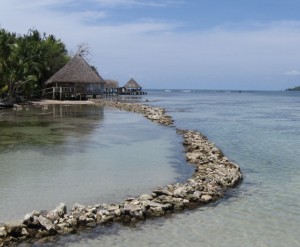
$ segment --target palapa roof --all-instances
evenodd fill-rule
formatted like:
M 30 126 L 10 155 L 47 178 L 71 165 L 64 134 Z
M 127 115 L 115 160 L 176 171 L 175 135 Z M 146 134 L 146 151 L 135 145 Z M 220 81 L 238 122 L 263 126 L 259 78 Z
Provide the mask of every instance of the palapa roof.
M 109 88 L 107 89 L 114 88 L 119 88 L 119 84 L 118 81 L 114 80 L 106 79 L 105 81 L 104 88 Z
M 132 77 L 124 86 L 125 88 L 138 89 L 143 87 L 137 83 Z
M 69 83 L 104 83 L 104 81 L 102 77 L 98 74 L 96 70 L 91 67 L 81 55 L 77 54 L 63 67 L 46 81 L 46 86 L 47 84 L 56 83 L 62 83 L 60 82 Z

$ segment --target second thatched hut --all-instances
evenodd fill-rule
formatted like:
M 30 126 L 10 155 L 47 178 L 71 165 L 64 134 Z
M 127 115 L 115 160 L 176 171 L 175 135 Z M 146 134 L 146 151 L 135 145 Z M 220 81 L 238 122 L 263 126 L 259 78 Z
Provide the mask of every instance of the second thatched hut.
M 119 82 L 115 80 L 106 79 L 105 81 L 104 88 L 104 94 L 109 95 L 117 95 L 119 92 Z
M 131 78 L 124 86 L 122 89 L 122 93 L 124 94 L 135 95 L 140 95 L 147 94 L 146 92 L 142 91 L 142 86 L 138 83 L 137 83 L 135 79 Z

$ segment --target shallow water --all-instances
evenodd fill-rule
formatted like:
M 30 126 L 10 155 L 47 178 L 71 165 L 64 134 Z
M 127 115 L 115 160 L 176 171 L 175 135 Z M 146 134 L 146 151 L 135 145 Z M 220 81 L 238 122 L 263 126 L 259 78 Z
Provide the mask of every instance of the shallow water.
M 165 92 L 161 91 L 150 91 L 146 97 L 150 104 L 167 108 L 168 113 L 175 119 L 175 127 L 199 130 L 219 146 L 228 157 L 240 165 L 244 176 L 244 181 L 240 186 L 228 192 L 225 198 L 214 204 L 194 210 L 164 218 L 150 220 L 139 224 L 134 228 L 115 225 L 111 227 L 101 227 L 74 235 L 59 238 L 44 246 L 172 246 L 198 246 L 223 247 L 254 246 L 265 247 L 300 246 L 300 238 L 299 234 L 300 220 L 299 206 L 300 202 L 300 162 L 299 157 L 300 135 L 300 94 L 289 92 L 238 92 L 178 91 Z M 38 242 L 36 246 L 45 245 Z
M 141 115 L 114 110 L 109 110 L 94 106 L 50 106 L 46 110 L 37 109 L 18 111 L 2 111 L 0 121 L 0 157 L 0 222 L 15 219 L 22 219 L 25 214 L 34 210 L 53 209 L 61 202 L 65 202 L 69 208 L 76 202 L 86 205 L 119 202 L 129 196 L 134 196 L 150 192 L 155 186 L 177 181 L 180 172 L 190 174 L 191 169 L 183 168 L 180 162 L 184 162 L 182 153 L 181 138 L 168 128 L 156 125 L 144 119 Z

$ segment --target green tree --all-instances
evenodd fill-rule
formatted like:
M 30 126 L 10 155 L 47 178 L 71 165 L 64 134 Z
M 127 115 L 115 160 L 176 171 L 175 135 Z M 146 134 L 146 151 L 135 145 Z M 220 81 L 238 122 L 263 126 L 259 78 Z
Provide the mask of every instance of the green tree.
M 8 100 L 10 102 L 14 101 L 17 97 L 17 93 L 22 93 L 25 97 L 29 98 L 40 92 L 43 86 L 43 84 L 47 79 L 64 65 L 66 64 L 69 59 L 65 45 L 59 40 L 58 40 L 52 35 L 47 36 L 44 32 L 42 36 L 39 31 L 30 29 L 26 35 L 18 36 L 14 33 L 10 33 L 1 28 L 0 33 L 0 87 L 2 91 L 7 90 Z

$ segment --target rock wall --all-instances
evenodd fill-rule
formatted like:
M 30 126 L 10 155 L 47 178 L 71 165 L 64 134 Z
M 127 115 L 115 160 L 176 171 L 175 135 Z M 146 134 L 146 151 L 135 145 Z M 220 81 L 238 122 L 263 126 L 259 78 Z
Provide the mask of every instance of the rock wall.
M 172 117 L 166 114 L 165 109 L 156 107 L 149 106 L 144 104 L 138 104 L 128 103 L 115 101 L 111 101 L 99 99 L 98 100 L 94 100 L 92 101 L 96 103 L 103 106 L 115 108 L 122 110 L 139 113 L 142 114 L 148 119 L 154 122 L 164 125 L 168 126 L 172 125 L 174 121 L 173 121 Z
M 90 228 L 106 224 L 110 222 L 117 222 L 129 224 L 152 217 L 156 217 L 190 208 L 194 208 L 217 200 L 222 197 L 227 189 L 234 186 L 240 182 L 242 178 L 241 171 L 237 165 L 228 160 L 218 148 L 205 137 L 196 131 L 181 130 L 176 131 L 183 136 L 186 155 L 186 160 L 195 166 L 195 171 L 192 177 L 184 183 L 171 184 L 164 187 L 158 187 L 149 194 L 145 194 L 134 198 L 129 198 L 118 204 L 100 204 L 92 206 L 85 206 L 78 204 L 73 205 L 72 210 L 68 212 L 65 204 L 61 203 L 57 208 L 51 211 L 34 211 L 26 215 L 23 220 L 15 222 L 8 222 L 0 227 L 0 246 L 7 246 L 13 243 L 35 238 L 41 238 L 59 234 L 67 234 L 74 233 L 83 228 Z M 173 124 L 172 118 L 166 114 L 164 109 L 152 107 L 147 105 L 115 102 L 111 101 L 97 100 L 98 104 L 123 110 L 136 112 L 144 114 L 146 118 L 157 123 L 169 126 Z

